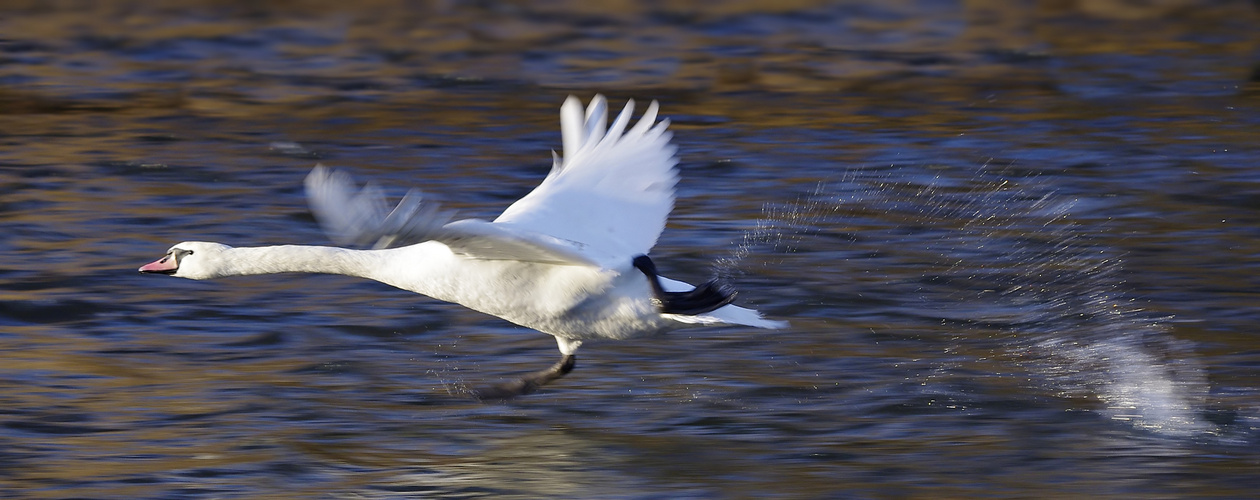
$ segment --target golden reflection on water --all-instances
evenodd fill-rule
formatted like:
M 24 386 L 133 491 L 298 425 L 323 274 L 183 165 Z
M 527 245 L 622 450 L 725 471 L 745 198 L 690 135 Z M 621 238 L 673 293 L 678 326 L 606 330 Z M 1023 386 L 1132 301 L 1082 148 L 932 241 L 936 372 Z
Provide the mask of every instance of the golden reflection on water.
M 256 103 L 301 107 L 329 96 L 301 79 L 328 79 L 359 99 L 387 96 L 396 101 L 426 101 L 442 94 L 416 85 L 416 78 L 448 79 L 452 82 L 516 82 L 550 88 L 656 89 L 677 92 L 730 92 L 734 91 L 825 92 L 850 89 L 889 94 L 916 92 L 970 94 L 972 86 L 1053 88 L 1061 71 L 1110 73 L 1106 67 L 1048 67 L 1037 62 L 1047 56 L 1106 54 L 1146 55 L 1171 51 L 1187 51 L 1186 63 L 1193 63 L 1195 52 L 1236 59 L 1233 69 L 1203 66 L 1202 70 L 1224 70 L 1237 81 L 1246 80 L 1257 39 L 1251 27 L 1256 14 L 1245 3 L 1180 0 L 1147 3 L 1043 1 L 1034 4 L 975 0 L 956 6 L 913 1 L 879 2 L 714 2 L 660 5 L 625 2 L 614 6 L 584 7 L 574 2 L 492 6 L 381 1 L 342 5 L 322 1 L 268 7 L 249 2 L 194 2 L 178 10 L 146 9 L 129 2 L 102 2 L 89 9 L 58 9 L 43 2 L 7 4 L 10 14 L 0 25 L 10 39 L 38 41 L 39 53 L 73 47 L 77 40 L 100 41 L 87 49 L 58 55 L 58 64 L 22 64 L 21 74 L 40 83 L 5 87 L 6 103 L 25 107 L 42 97 L 78 98 L 96 93 L 122 93 L 108 98 L 87 98 L 81 105 L 121 109 L 176 107 L 212 116 L 257 117 Z M 1200 31 L 1225 35 L 1202 44 Z M 114 59 L 119 50 L 137 57 Z

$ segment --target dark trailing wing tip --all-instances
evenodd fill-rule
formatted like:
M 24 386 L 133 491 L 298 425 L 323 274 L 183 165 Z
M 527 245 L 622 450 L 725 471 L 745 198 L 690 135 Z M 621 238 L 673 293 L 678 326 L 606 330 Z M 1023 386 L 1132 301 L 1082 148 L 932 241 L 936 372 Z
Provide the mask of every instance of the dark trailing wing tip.
M 655 265 L 645 254 L 634 258 L 632 262 L 635 267 L 645 274 L 648 279 L 659 310 L 665 314 L 696 315 L 710 312 L 733 302 L 737 294 L 729 285 L 717 279 L 710 280 L 687 292 L 666 292 L 661 286 Z

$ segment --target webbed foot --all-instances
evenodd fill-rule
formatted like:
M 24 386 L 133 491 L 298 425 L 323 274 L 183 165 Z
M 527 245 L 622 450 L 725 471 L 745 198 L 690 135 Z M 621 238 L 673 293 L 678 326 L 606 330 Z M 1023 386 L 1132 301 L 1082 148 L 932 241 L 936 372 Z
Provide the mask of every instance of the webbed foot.
M 647 276 L 659 309 L 663 313 L 690 315 L 695 315 L 710 312 L 733 302 L 737 294 L 728 286 L 716 279 L 710 280 L 696 287 L 692 290 L 683 292 L 667 292 L 662 287 L 654 263 L 645 255 L 641 255 L 633 259 L 633 265 Z

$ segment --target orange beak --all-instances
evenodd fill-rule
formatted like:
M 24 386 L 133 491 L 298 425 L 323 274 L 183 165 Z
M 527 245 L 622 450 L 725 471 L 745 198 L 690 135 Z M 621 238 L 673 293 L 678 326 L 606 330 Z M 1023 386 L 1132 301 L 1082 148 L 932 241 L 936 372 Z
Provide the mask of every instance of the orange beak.
M 176 257 L 173 253 L 165 256 L 161 259 L 143 266 L 139 268 L 139 272 L 144 273 L 171 274 L 175 273 L 178 268 L 178 262 Z

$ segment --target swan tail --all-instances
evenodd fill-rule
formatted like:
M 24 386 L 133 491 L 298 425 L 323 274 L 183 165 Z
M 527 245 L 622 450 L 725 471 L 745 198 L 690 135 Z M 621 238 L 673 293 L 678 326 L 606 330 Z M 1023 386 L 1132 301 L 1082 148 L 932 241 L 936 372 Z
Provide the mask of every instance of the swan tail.
M 791 325 L 786 321 L 765 319 L 758 311 L 733 305 L 727 305 L 708 313 L 694 315 L 672 314 L 661 314 L 665 317 L 681 323 L 710 326 L 727 325 L 739 325 L 767 329 L 783 329 Z

